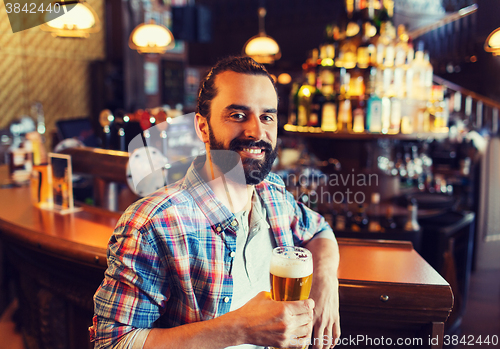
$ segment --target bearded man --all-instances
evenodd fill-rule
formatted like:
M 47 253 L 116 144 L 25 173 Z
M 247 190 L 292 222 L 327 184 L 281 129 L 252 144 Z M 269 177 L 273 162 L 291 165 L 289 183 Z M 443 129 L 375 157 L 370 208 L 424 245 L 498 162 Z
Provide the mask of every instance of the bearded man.
M 281 179 L 270 171 L 276 157 L 278 96 L 273 80 L 265 68 L 248 57 L 231 57 L 217 62 L 200 84 L 195 126 L 198 134 L 206 146 L 206 155 L 196 158 L 183 179 L 140 200 L 129 207 L 119 221 L 108 245 L 108 265 L 103 282 L 94 296 L 95 308 L 94 324 L 95 348 L 224 348 L 301 347 L 298 340 L 313 337 L 314 348 L 330 348 L 340 336 L 337 269 L 339 260 L 338 247 L 332 230 L 321 216 L 293 199 Z M 269 265 L 273 247 L 294 245 L 304 247 L 312 251 L 314 267 L 312 290 L 308 300 L 277 302 L 270 298 Z

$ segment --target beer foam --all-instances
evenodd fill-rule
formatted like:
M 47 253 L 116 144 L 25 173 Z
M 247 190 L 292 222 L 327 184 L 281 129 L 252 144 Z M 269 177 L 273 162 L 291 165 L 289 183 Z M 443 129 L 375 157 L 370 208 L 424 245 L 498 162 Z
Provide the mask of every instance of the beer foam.
M 313 272 L 313 268 L 312 257 L 308 260 L 303 259 L 299 259 L 294 256 L 283 256 L 275 256 L 271 259 L 270 272 L 272 274 L 284 278 L 300 278 L 310 276 Z

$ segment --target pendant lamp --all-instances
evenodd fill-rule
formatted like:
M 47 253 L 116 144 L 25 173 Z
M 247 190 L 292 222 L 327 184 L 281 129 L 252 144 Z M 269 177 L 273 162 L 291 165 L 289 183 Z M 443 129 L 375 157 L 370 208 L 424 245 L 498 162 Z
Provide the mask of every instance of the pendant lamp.
M 95 33 L 99 31 L 101 27 L 99 19 L 96 13 L 92 7 L 86 3 L 78 1 L 61 1 L 53 4 L 52 11 L 45 13 L 45 22 L 40 27 L 43 31 L 51 32 L 54 37 L 88 38 L 90 33 Z
M 252 58 L 259 63 L 270 64 L 279 59 L 281 56 L 280 48 L 276 41 L 270 36 L 266 35 L 264 27 L 264 19 L 267 13 L 265 7 L 260 7 L 258 11 L 259 19 L 259 34 L 249 39 L 245 44 L 243 48 L 243 54 L 248 56 Z
M 486 52 L 490 52 L 495 56 L 500 55 L 500 27 L 490 33 L 485 42 L 484 47 L 484 48 Z
M 161 54 L 167 51 L 167 49 L 174 47 L 175 42 L 171 31 L 163 25 L 157 24 L 153 18 L 151 18 L 145 23 L 139 24 L 132 32 L 129 38 L 129 48 L 136 50 L 140 53 L 156 53 Z

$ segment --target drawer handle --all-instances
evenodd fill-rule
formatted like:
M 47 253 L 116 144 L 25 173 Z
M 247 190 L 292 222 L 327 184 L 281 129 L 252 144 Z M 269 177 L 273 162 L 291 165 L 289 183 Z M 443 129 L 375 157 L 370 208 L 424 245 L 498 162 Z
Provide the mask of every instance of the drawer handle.
M 389 300 L 389 296 L 387 295 L 382 295 L 381 294 L 380 299 L 382 302 L 387 302 Z

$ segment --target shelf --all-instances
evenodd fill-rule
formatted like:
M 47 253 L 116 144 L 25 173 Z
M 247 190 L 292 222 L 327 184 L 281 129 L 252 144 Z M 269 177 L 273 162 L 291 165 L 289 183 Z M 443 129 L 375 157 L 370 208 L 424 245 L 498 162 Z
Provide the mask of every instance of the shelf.
M 410 141 L 413 140 L 418 141 L 432 139 L 443 139 L 448 138 L 448 131 L 444 132 L 425 132 L 409 134 L 387 134 L 365 133 L 349 133 L 325 132 L 318 128 L 306 127 L 301 127 L 301 131 L 289 130 L 294 127 L 299 128 L 296 126 L 286 125 L 285 130 L 285 134 L 313 138 L 326 138 L 344 140 L 374 140 L 383 139 L 406 140 Z

